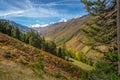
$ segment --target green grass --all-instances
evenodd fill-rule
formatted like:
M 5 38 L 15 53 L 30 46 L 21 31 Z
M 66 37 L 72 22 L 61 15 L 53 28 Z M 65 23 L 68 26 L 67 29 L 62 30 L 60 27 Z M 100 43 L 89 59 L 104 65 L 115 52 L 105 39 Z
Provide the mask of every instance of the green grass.
M 73 61 L 72 63 L 71 61 L 72 64 L 77 66 L 86 71 L 89 71 L 94 69 L 95 68 L 91 66 L 81 62 L 71 58 L 69 59 Z

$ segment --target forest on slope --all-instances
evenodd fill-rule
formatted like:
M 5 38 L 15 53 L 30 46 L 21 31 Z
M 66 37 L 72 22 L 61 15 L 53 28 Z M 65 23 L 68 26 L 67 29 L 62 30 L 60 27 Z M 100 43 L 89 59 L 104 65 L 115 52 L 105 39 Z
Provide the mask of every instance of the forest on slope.
M 22 80 L 20 79 L 29 80 L 31 79 L 36 80 L 50 80 L 48 79 L 55 80 L 59 80 L 63 79 L 64 80 L 68 80 L 72 79 L 79 80 L 80 77 L 82 73 L 82 70 L 78 67 L 71 64 L 64 60 L 44 51 L 29 45 L 7 35 L 2 33 L 0 33 L 0 73 L 3 75 L 0 75 L 0 79 L 5 80 L 17 80 L 15 79 Z

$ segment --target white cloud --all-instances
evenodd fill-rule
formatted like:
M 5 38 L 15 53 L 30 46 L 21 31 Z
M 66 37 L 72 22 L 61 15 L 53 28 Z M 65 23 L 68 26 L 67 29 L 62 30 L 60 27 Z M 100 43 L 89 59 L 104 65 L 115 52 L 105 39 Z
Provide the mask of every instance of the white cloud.
M 47 17 L 51 17 L 58 14 L 57 13 L 56 11 L 43 8 L 30 8 L 32 9 L 23 10 L 25 11 L 17 16 L 28 17 L 34 18 Z
M 3 3 L 0 3 L 1 6 L 6 8 L 5 10 L 1 10 L 0 13 L 0 17 L 10 18 L 17 17 L 22 17 L 37 18 L 50 17 L 54 17 L 63 18 L 60 20 L 66 22 L 66 19 L 69 19 L 74 17 L 76 16 L 69 13 L 65 10 L 63 9 L 64 10 L 59 10 L 52 7 L 50 6 L 55 5 L 77 5 L 75 4 L 66 4 L 68 3 L 62 4 L 62 2 L 65 2 L 70 1 L 68 0 L 59 1 L 48 3 L 49 4 L 44 4 L 40 3 L 42 4 L 37 4 L 33 3 L 29 0 L 20 0 L 22 1 L 14 0 L 10 0 L 16 4 L 16 5 L 9 4 L 9 3 L 4 0 L 1 2 Z M 74 0 L 71 0 L 71 1 L 75 1 Z M 79 0 L 75 0 L 76 2 L 77 1 Z M 41 6 L 42 5 L 44 6 Z
M 20 10 L 16 11 L 8 11 L 0 12 L 0 16 L 6 16 L 13 15 L 14 16 L 20 14 L 24 12 L 23 10 Z
M 41 27 L 45 27 L 49 25 L 50 24 L 42 24 L 44 25 L 40 24 L 33 24 L 35 25 L 30 25 L 30 27 L 35 28 Z
M 14 3 L 19 6 L 14 6 L 10 4 L 8 4 L 8 3 L 4 1 L 3 5 L 4 5 L 5 8 L 6 6 L 6 10 L 2 11 L 4 10 L 0 11 L 0 16 L 3 17 L 30 17 L 34 18 L 45 17 L 51 17 L 59 14 L 58 13 L 56 10 L 40 7 L 37 7 L 33 6 L 33 2 L 32 4 L 30 0 L 23 0 L 23 2 L 20 2 L 18 1 Z
M 34 24 L 29 26 L 33 28 L 40 27 L 45 27 L 50 25 L 53 24 L 61 22 L 67 22 L 67 19 L 63 18 L 62 17 L 59 21 L 55 22 L 51 22 L 48 24 Z M 37 19 L 36 21 L 38 21 Z
M 45 6 L 43 5 L 50 6 L 63 5 L 68 5 L 69 6 L 73 5 L 74 7 L 81 4 L 77 3 L 79 4 L 76 4 L 72 3 L 74 4 L 70 3 L 64 3 L 67 2 L 73 1 L 76 2 L 74 1 L 80 2 L 80 0 L 59 0 L 61 1 L 57 1 L 51 2 L 47 4 L 35 4 L 38 5 Z
M 67 22 L 67 19 L 63 18 L 58 21 L 59 22 Z

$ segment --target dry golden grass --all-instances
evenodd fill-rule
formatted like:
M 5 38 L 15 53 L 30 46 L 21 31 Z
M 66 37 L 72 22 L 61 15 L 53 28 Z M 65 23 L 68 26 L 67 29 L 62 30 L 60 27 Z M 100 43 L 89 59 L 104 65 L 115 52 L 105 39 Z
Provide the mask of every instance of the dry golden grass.
M 58 79 L 63 80 L 68 80 L 73 79 L 78 80 L 80 77 L 82 73 L 82 70 L 75 66 L 62 59 L 50 54 L 51 53 L 48 53 L 44 51 L 38 49 L 24 43 L 16 39 L 10 37 L 1 33 L 0 32 L 0 36 L 7 38 L 5 42 L 0 42 L 1 43 L 0 46 L 0 57 L 2 57 L 1 60 L 2 61 L 6 60 L 15 62 L 28 67 L 29 68 L 33 63 L 37 61 L 38 54 L 42 54 L 43 56 L 43 63 L 45 67 L 46 73 L 44 76 L 49 76 L 48 78 L 46 77 L 46 80 L 48 80 L 49 77 L 51 77 L 50 79 L 52 80 L 56 80 L 54 79 L 60 80 Z M 5 57 L 5 54 L 9 54 L 9 58 Z M 62 77 L 57 78 L 55 77 L 56 75 L 57 74 L 57 77 L 60 76 Z M 55 72 L 60 72 L 58 75 L 58 73 Z M 22 74 L 19 75 L 22 77 Z M 18 74 L 19 70 L 18 72 L 15 74 Z M 30 79 L 26 79 L 24 80 L 28 80 Z M 34 79 L 32 80 L 36 80 L 38 79 Z M 53 79 L 51 79 L 52 78 L 53 76 Z M 21 70 L 20 72 L 22 72 Z

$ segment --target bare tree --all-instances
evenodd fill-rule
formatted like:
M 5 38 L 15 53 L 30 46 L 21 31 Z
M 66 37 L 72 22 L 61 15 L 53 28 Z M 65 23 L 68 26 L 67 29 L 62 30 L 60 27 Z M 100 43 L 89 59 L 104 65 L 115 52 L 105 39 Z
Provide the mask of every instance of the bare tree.
M 120 54 L 120 0 L 117 0 L 117 39 L 118 51 L 118 58 Z M 118 75 L 120 75 L 120 61 L 118 59 Z

